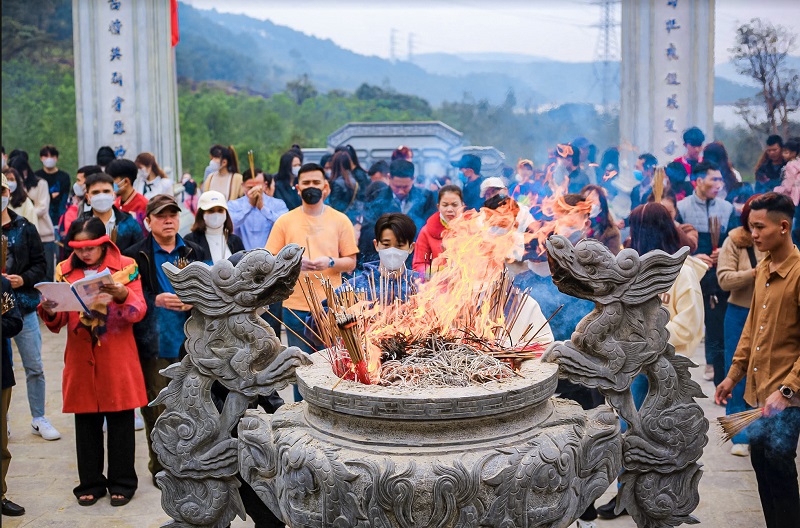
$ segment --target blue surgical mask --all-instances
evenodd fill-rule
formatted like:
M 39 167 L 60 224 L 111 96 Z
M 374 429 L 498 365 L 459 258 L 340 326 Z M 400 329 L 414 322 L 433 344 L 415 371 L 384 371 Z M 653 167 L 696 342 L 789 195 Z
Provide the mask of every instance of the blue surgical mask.
M 119 187 L 117 183 L 114 183 L 113 186 L 114 193 L 118 193 L 119 191 Z
M 641 182 L 643 179 L 643 175 L 642 171 L 636 170 L 634 170 L 633 173 L 635 179 L 639 182 Z
M 463 171 L 459 171 L 459 172 L 458 176 L 460 180 L 466 183 L 467 181 L 468 183 L 468 179 L 467 177 Z

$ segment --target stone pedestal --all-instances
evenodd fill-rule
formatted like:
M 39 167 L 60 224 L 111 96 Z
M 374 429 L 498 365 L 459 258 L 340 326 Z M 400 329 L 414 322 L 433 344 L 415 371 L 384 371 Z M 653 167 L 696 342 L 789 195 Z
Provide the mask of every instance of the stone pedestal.
M 337 379 L 326 360 L 317 353 L 314 364 L 295 371 L 304 402 L 283 406 L 271 417 L 260 411 L 248 411 L 239 425 L 240 472 L 259 496 L 289 527 L 367 527 L 568 526 L 603 492 L 621 469 L 622 444 L 616 415 L 605 405 L 589 416 L 574 402 L 550 398 L 556 388 L 557 366 L 536 361 L 522 362 L 521 376 L 506 381 L 463 388 L 430 388 L 417 394 L 400 388 L 371 386 L 345 381 L 334 390 Z
M 709 139 L 713 134 L 714 53 L 714 0 L 622 0 L 622 61 L 621 66 L 620 151 L 621 173 L 631 172 L 636 156 L 649 151 L 664 165 L 684 152 L 682 134 L 685 129 L 698 125 Z
M 170 2 L 163 0 L 73 0 L 74 47 L 79 159 L 79 165 L 95 164 L 98 147 L 106 145 L 114 149 L 118 157 L 133 159 L 141 152 L 153 152 L 161 166 L 174 180 L 181 171 L 175 55 L 171 42 L 171 23 Z

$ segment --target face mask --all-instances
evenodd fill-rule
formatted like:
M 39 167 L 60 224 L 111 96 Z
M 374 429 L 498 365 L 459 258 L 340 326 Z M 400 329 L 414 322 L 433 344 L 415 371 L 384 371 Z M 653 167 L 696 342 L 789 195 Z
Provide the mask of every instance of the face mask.
M 297 166 L 293 166 L 295 167 L 292 167 L 292 173 L 296 178 L 299 174 L 299 172 L 301 167 Z
M 322 198 L 323 193 L 320 189 L 313 187 L 309 187 L 302 190 L 301 193 L 301 197 L 304 202 L 310 205 L 317 204 Z
M 85 196 L 85 191 L 83 186 L 80 183 L 76 182 L 73 186 L 73 192 L 76 196 L 81 197 Z
M 324 170 L 326 179 L 330 180 L 330 179 L 332 175 L 332 170 L 330 169 Z
M 461 181 L 466 183 L 468 180 L 467 176 L 465 175 L 463 171 L 459 171 L 459 172 L 458 176 Z
M 8 184 L 9 189 L 11 193 L 14 193 L 17 188 L 17 182 L 15 181 L 9 181 Z
M 6 196 L 2 197 L 2 210 L 5 211 L 8 206 L 9 201 L 9 197 L 4 197 Z
M 488 233 L 493 236 L 501 236 L 506 234 L 509 232 L 509 228 L 504 228 L 500 226 L 490 226 L 488 229 Z
M 378 251 L 381 266 L 390 271 L 394 271 L 402 269 L 409 254 L 407 251 L 396 248 L 390 248 L 384 249 Z
M 590 218 L 595 218 L 600 214 L 601 210 L 601 208 L 599 204 L 593 204 L 590 213 Z
M 642 171 L 636 170 L 634 170 L 633 173 L 634 178 L 639 182 L 641 182 L 643 179 L 643 175 Z
M 142 179 L 146 179 L 148 177 L 149 173 L 146 169 L 138 169 L 137 174 L 138 177 Z
M 114 183 L 113 185 L 113 189 L 115 194 L 119 192 L 119 188 L 118 184 Z
M 212 159 L 208 165 L 211 170 L 215 172 L 219 170 L 220 166 L 220 162 L 214 159 Z
M 115 198 L 114 194 L 104 193 L 102 194 L 98 194 L 91 197 L 91 206 L 93 210 L 100 213 L 104 213 L 110 210 L 114 204 Z
M 204 220 L 207 227 L 211 229 L 217 229 L 222 228 L 226 221 L 227 217 L 226 213 L 204 213 Z
M 57 162 L 58 161 L 54 158 L 48 157 L 42 161 L 44 167 L 50 169 L 54 168 L 56 166 Z
M 523 177 L 521 174 L 517 173 L 514 178 L 516 182 L 520 183 L 523 182 Z

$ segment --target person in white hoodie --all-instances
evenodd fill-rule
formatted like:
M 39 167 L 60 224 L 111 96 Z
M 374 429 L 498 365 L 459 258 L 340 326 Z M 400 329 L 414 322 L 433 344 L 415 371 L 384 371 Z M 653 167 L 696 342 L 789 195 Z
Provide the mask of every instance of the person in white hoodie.
M 662 305 L 669 313 L 670 318 L 666 328 L 670 334 L 669 342 L 675 349 L 676 353 L 689 357 L 693 355 L 704 333 L 704 315 L 702 291 L 700 285 L 700 280 L 706 273 L 708 266 L 700 260 L 688 255 L 678 276 L 670 289 L 662 295 Z M 658 250 L 673 254 L 681 249 L 681 244 L 675 223 L 666 207 L 660 204 L 650 202 L 636 207 L 631 213 L 629 218 L 631 231 L 631 248 L 643 255 L 651 251 Z M 647 394 L 648 386 L 647 376 L 641 374 L 634 379 L 631 389 L 637 410 L 642 404 Z M 615 513 L 616 496 L 610 502 L 597 508 L 598 516 L 604 519 L 612 519 L 627 513 L 624 509 L 619 514 Z

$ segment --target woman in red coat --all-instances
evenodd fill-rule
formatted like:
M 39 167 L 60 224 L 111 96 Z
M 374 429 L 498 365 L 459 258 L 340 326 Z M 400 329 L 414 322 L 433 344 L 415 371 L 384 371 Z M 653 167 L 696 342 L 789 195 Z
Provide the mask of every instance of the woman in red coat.
M 103 221 L 93 217 L 87 220 L 76 220 L 71 226 L 67 236 L 68 245 L 75 251 L 70 258 L 57 264 L 56 280 L 71 283 L 107 269 L 111 272 L 114 284 L 103 286 L 90 309 L 92 313 L 56 311 L 58 303 L 44 298 L 37 311 L 48 328 L 55 333 L 67 326 L 67 341 L 64 357 L 65 364 L 62 383 L 63 413 L 75 413 L 77 460 L 80 483 L 73 491 L 81 505 L 88 506 L 93 504 L 108 491 L 111 495 L 111 506 L 121 506 L 128 503 L 139 485 L 134 466 L 135 439 L 134 432 L 134 409 L 147 404 L 144 382 L 131 325 L 145 317 L 146 307 L 135 261 L 121 255 L 118 249 L 109 239 Z M 103 476 L 104 460 L 103 429 L 104 418 L 107 423 L 108 477 Z
M 421 277 L 428 279 L 433 261 L 442 251 L 442 238 L 448 223 L 463 214 L 464 206 L 462 190 L 454 185 L 447 185 L 440 188 L 438 192 L 438 211 L 431 216 L 420 231 L 417 237 L 412 265 L 413 270 Z

